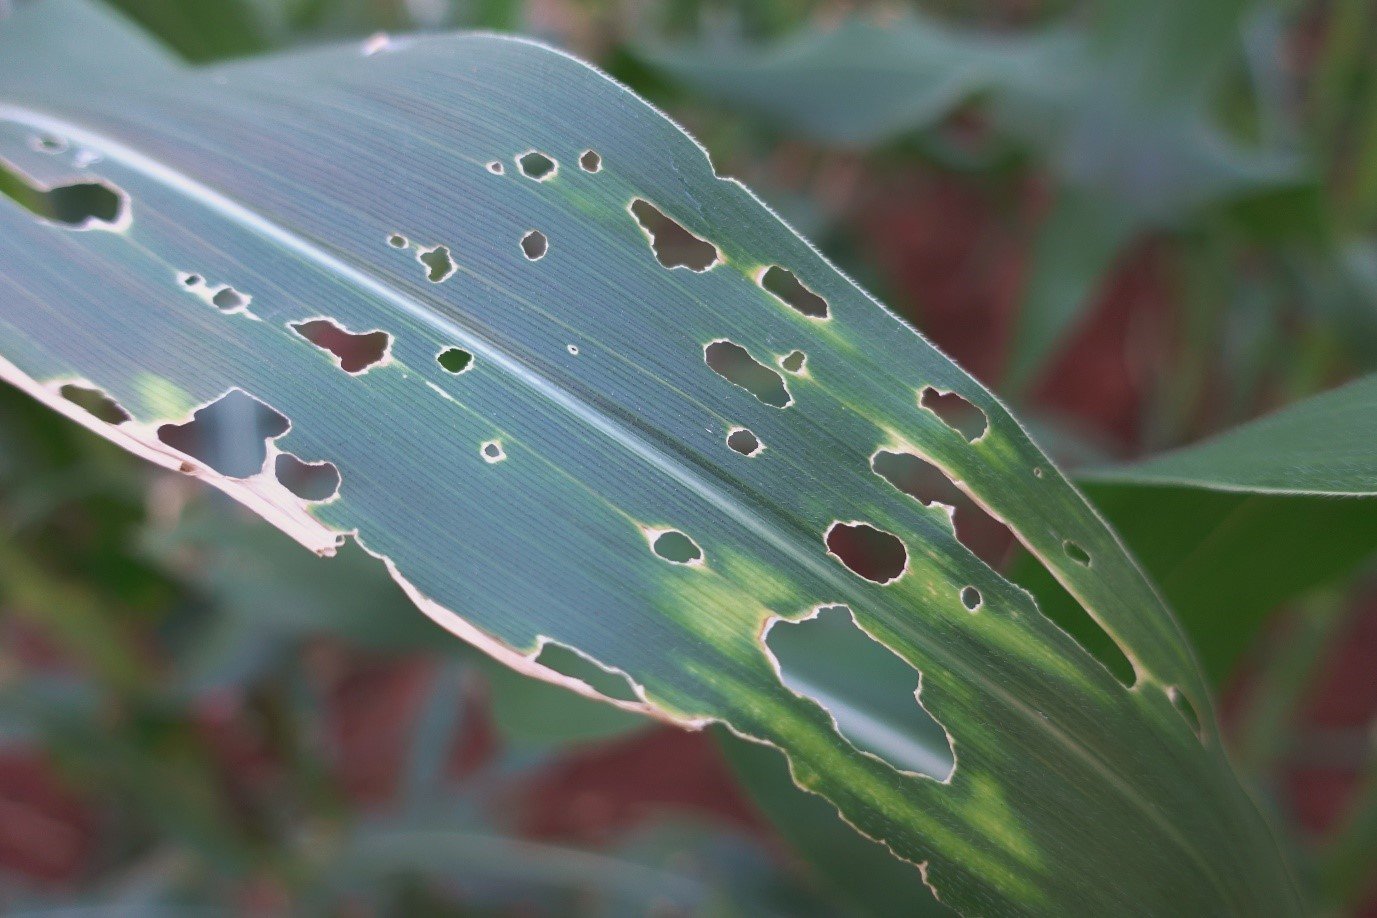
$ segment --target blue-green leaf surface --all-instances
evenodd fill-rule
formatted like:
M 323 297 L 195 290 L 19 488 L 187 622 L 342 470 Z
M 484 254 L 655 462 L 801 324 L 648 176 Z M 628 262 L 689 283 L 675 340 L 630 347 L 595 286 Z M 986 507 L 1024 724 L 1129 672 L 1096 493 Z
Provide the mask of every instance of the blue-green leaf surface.
M 1206 685 L 1176 624 L 1120 542 L 993 396 L 843 276 L 739 184 L 716 176 L 703 150 L 671 122 L 592 68 L 540 45 L 492 36 L 444 36 L 370 43 L 193 72 L 144 58 L 107 29 L 108 81 L 95 48 L 76 55 L 67 39 L 89 27 L 79 3 L 34 3 L 0 27 L 0 161 L 24 194 L 0 197 L 0 376 L 146 458 L 212 482 L 322 553 L 351 537 L 381 559 L 427 615 L 515 668 L 596 695 L 594 688 L 540 662 L 549 643 L 627 683 L 621 705 L 690 727 L 714 722 L 786 752 L 796 782 L 832 802 L 850 824 L 920 870 L 945 903 L 967 913 L 1283 913 L 1299 907 L 1286 863 L 1220 750 Z M 946 510 L 910 499 L 870 469 L 879 449 L 922 455 L 1008 524 L 1132 659 L 1137 681 L 1128 688 L 958 542 Z M 785 685 L 765 637 L 829 609 L 912 668 L 910 722 L 858 708 L 860 695 L 830 711 Z M 234 389 L 282 414 L 251 438 L 265 471 L 234 479 L 158 437 Z M 931 737 L 931 718 L 943 727 L 956 767 L 945 783 L 849 744 L 874 733 Z M 903 557 L 873 583 L 828 551 L 833 524 L 859 538 L 873 527 L 903 541 Z M 385 357 L 353 374 L 302 329 L 321 318 L 354 335 L 387 335 Z M 279 452 L 338 469 L 338 495 L 311 504 L 274 478 Z M 77 220 L 44 190 L 93 182 L 118 191 L 124 208 L 107 219 Z M 118 425 L 96 419 L 58 394 L 73 379 L 110 395 L 132 418 Z M 1187 699 L 1205 725 L 1198 737 L 1171 699 Z M 945 392 L 975 407 L 948 427 Z M 455 347 L 472 358 L 455 374 L 437 359 Z M 761 449 L 736 450 L 726 441 L 745 427 Z M 821 683 L 785 664 L 790 686 Z M 746 355 L 757 364 L 750 379 L 733 376 Z M 536 253 L 521 243 L 535 230 L 546 240 Z

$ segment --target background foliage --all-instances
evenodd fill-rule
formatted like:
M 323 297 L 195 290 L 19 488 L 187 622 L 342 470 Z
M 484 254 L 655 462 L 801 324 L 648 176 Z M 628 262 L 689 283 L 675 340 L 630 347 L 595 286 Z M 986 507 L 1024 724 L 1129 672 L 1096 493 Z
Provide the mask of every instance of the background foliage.
M 740 176 L 837 261 L 1019 410 L 1066 467 L 1084 471 L 1088 492 L 1150 570 L 1189 631 L 1224 698 L 1237 759 L 1291 837 L 1324 906 L 1359 912 L 1370 892 L 1377 841 L 1377 687 L 1369 674 L 1377 637 L 1371 558 L 1377 536 L 1371 444 L 1377 392 L 1364 382 L 1196 450 L 1140 463 L 1371 372 L 1377 359 L 1377 70 L 1377 15 L 1366 2 L 1037 2 L 824 3 L 777 0 L 289 0 L 117 1 L 186 57 L 200 61 L 407 28 L 486 27 L 537 35 L 597 62 L 672 113 L 709 147 L 720 172 Z M 7 389 L 0 396 L 0 905 L 12 910 L 74 904 L 398 911 L 640 911 L 657 903 L 695 910 L 904 912 L 935 907 L 911 874 L 788 785 L 776 760 L 717 736 L 682 735 L 506 673 L 430 625 L 363 556 L 320 562 L 216 496 L 144 466 Z M 992 528 L 986 552 L 1054 609 L 1053 588 Z

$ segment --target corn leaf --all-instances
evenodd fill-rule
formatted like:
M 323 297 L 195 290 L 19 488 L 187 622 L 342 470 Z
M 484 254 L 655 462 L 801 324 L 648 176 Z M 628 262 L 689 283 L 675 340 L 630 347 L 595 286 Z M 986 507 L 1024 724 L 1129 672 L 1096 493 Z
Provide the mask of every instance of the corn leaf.
M 437 36 L 325 49 L 196 71 L 147 55 L 125 29 L 72 0 L 30 4 L 0 27 L 0 265 L 0 376 L 139 455 L 210 482 L 322 554 L 351 538 L 379 557 L 424 613 L 513 668 L 688 728 L 716 722 L 786 754 L 794 779 L 921 873 L 946 904 L 965 912 L 1278 913 L 1300 908 L 1287 865 L 1221 750 L 1206 685 L 1179 628 L 1117 538 L 990 393 L 848 280 L 738 183 L 716 176 L 703 150 L 670 121 L 592 68 L 541 45 L 493 36 Z M 1132 662 L 1133 686 L 1125 685 L 959 542 L 946 509 L 903 494 L 871 468 L 881 450 L 931 464 L 1011 527 Z M 857 652 L 912 672 L 902 695 L 871 711 L 850 673 L 829 669 L 823 641 L 846 631 Z M 235 450 L 207 449 L 208 431 L 238 431 Z

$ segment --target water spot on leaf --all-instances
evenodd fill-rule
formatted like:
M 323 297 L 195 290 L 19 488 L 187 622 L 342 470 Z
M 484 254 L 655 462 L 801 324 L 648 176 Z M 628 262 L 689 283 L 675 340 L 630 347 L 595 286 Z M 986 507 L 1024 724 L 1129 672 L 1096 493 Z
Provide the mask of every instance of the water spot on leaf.
M 651 546 L 656 555 L 669 562 L 682 565 L 700 565 L 703 560 L 703 552 L 694 540 L 681 531 L 669 529 L 650 532 Z
M 525 234 L 521 240 L 521 248 L 526 258 L 533 261 L 543 258 L 548 250 L 548 238 L 538 230 L 532 230 Z
M 262 470 L 267 458 L 267 441 L 280 436 L 290 428 L 289 421 L 281 413 L 239 389 L 232 389 L 217 400 L 197 410 L 190 421 L 180 424 L 164 424 L 157 429 L 157 437 L 165 444 L 198 460 L 226 477 L 243 479 L 250 477 Z
M 309 463 L 290 453 L 281 453 L 276 458 L 274 465 L 274 475 L 281 484 L 295 495 L 308 502 L 321 502 L 329 500 L 337 494 L 341 481 L 339 471 L 333 463 L 323 461 Z
M 796 375 L 802 372 L 806 365 L 807 357 L 806 353 L 800 350 L 794 350 L 780 358 L 780 365 L 785 371 Z
M 622 672 L 605 667 L 583 654 L 557 642 L 546 641 L 533 662 L 583 682 L 605 697 L 621 701 L 636 702 L 640 700 L 629 677 Z
M 781 301 L 806 316 L 816 319 L 827 319 L 829 314 L 829 308 L 826 300 L 802 284 L 792 272 L 780 266 L 776 265 L 768 267 L 759 277 L 759 282 L 762 288 Z
M 983 597 L 979 590 L 973 586 L 968 586 L 963 588 L 960 595 L 962 603 L 968 610 L 973 612 L 978 610 L 983 603 Z
M 919 396 L 919 405 L 936 415 L 945 425 L 959 433 L 970 442 L 974 442 L 984 435 L 988 427 L 988 420 L 983 412 L 963 397 L 953 392 L 942 392 L 930 386 L 922 389 Z
M 1089 567 L 1092 562 L 1091 556 L 1082 546 L 1075 542 L 1070 540 L 1063 541 L 1063 548 L 1068 557 L 1074 562 L 1083 566 Z
M 472 367 L 473 355 L 466 350 L 456 347 L 450 347 L 441 352 L 436 358 L 441 367 L 450 373 L 455 374 L 463 373 Z
M 715 245 L 695 235 L 645 200 L 637 198 L 631 202 L 629 209 L 648 237 L 655 256 L 662 266 L 670 269 L 685 267 L 694 272 L 704 272 L 715 266 L 721 259 L 720 253 Z
M 100 389 L 71 383 L 64 385 L 58 390 L 64 398 L 82 408 L 98 419 L 108 424 L 117 425 L 131 420 L 131 415 L 112 398 Z
M 718 340 L 708 344 L 704 350 L 706 364 L 726 380 L 747 391 L 766 404 L 778 408 L 785 408 L 793 402 L 783 379 L 777 372 L 755 360 L 746 349 L 728 340 Z
M 579 164 L 581 169 L 586 172 L 596 173 L 602 170 L 602 160 L 600 155 L 595 151 L 590 149 L 583 152 L 579 158 Z
M 558 170 L 558 163 L 552 158 L 536 150 L 530 150 L 517 157 L 517 165 L 524 176 L 539 181 L 545 181 L 554 177 Z
M 31 180 L 21 173 L 9 167 L 0 159 L 0 195 L 8 198 L 39 218 L 76 230 L 102 229 L 107 230 L 121 230 L 129 223 L 129 203 L 126 193 L 107 182 L 86 180 L 59 185 L 49 188 Z
M 904 543 L 896 536 L 863 522 L 846 522 L 836 521 L 827 529 L 824 538 L 828 551 L 855 574 L 876 583 L 889 584 L 900 578 L 907 568 L 908 554 Z
M 499 440 L 491 440 L 483 443 L 480 449 L 480 453 L 485 462 L 492 464 L 500 462 L 507 458 L 505 451 Z
M 290 323 L 290 328 L 317 347 L 333 355 L 340 367 L 350 374 L 361 374 L 386 358 L 392 337 L 386 332 L 375 330 L 363 333 L 352 333 L 326 317 L 298 323 Z
M 727 445 L 742 456 L 753 457 L 763 451 L 764 447 L 753 432 L 745 428 L 738 427 L 731 430 L 727 438 Z
M 416 258 L 427 270 L 427 279 L 433 283 L 440 283 L 447 279 L 454 274 L 457 268 L 447 247 L 441 244 L 431 248 L 418 251 Z
M 948 731 L 922 706 L 922 674 L 883 644 L 861 629 L 846 606 L 822 607 L 815 615 L 797 623 L 775 618 L 764 633 L 765 649 L 775 661 L 782 683 L 793 692 L 816 703 L 830 714 L 841 737 L 858 750 L 877 757 L 899 771 L 948 781 L 957 765 Z

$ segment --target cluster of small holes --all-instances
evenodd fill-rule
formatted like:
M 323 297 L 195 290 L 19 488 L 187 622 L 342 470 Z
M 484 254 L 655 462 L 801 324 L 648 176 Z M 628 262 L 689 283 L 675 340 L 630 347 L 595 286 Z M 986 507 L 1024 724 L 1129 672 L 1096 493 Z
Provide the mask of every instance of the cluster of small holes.
M 523 253 L 528 260 L 537 261 L 544 257 L 548 251 L 548 239 L 543 233 L 537 230 L 531 230 L 523 236 L 520 243 Z
M 211 286 L 202 275 L 194 273 L 179 274 L 180 281 L 186 289 L 217 308 L 226 313 L 246 312 L 252 298 L 231 286 L 226 284 Z

